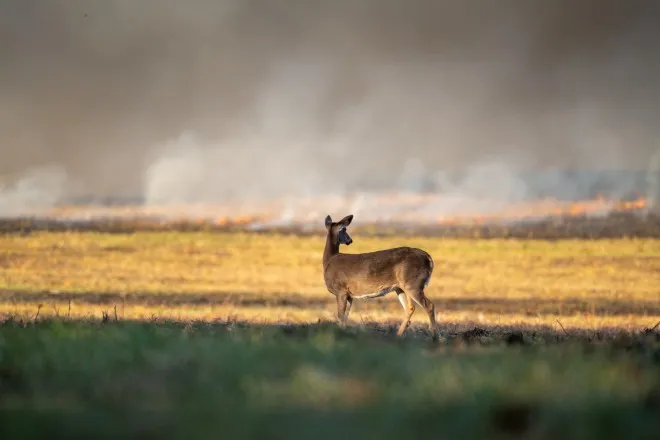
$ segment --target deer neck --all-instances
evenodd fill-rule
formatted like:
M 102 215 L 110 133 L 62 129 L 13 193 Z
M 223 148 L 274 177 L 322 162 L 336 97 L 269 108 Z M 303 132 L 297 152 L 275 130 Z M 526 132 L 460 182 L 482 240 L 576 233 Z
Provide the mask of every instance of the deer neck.
M 324 271 L 331 257 L 339 253 L 339 243 L 334 240 L 331 231 L 328 231 L 323 257 L 323 265 Z

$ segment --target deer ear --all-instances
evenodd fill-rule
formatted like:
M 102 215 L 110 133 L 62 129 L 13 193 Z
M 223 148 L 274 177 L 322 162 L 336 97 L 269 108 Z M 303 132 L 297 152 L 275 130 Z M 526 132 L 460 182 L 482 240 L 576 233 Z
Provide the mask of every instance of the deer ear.
M 345 226 L 346 226 L 350 225 L 353 219 L 353 215 L 352 214 L 343 218 L 339 223 Z
M 325 217 L 325 224 L 326 228 L 328 228 L 330 227 L 332 223 L 332 219 L 331 219 L 330 215 L 327 215 L 326 219 Z

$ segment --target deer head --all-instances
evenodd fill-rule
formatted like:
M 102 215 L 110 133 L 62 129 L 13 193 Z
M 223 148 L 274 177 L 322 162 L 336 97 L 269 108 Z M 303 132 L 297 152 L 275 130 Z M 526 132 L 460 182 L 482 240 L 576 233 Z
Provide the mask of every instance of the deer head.
M 346 216 L 338 222 L 333 222 L 329 214 L 325 220 L 325 224 L 326 228 L 329 232 L 329 238 L 332 240 L 333 244 L 340 245 L 338 244 L 350 245 L 353 241 L 347 232 L 347 228 L 352 221 L 353 215 L 351 214 Z

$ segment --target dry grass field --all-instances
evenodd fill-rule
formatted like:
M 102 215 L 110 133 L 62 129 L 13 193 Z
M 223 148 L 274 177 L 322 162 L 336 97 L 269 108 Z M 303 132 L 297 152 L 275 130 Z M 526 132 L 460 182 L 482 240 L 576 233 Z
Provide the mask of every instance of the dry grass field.
M 418 310 L 406 337 L 399 341 L 393 336 L 403 314 L 395 295 L 354 304 L 349 328 L 340 331 L 334 323 L 335 299 L 324 288 L 321 267 L 324 236 L 241 232 L 138 232 L 127 234 L 34 231 L 29 234 L 0 234 L 0 437 L 5 438 L 36 438 L 50 432 L 81 438 L 209 438 L 391 438 L 431 436 L 446 438 L 653 438 L 660 428 L 660 330 L 652 327 L 660 320 L 660 240 L 651 238 L 587 240 L 460 239 L 413 236 L 368 237 L 353 233 L 354 244 L 344 252 L 360 252 L 401 245 L 420 246 L 433 255 L 436 266 L 427 294 L 435 302 L 442 341 L 431 345 L 425 315 Z
M 41 303 L 40 315 L 100 316 L 106 311 L 125 319 L 164 318 L 213 320 L 231 318 L 261 323 L 309 323 L 334 319 L 335 301 L 322 284 L 321 263 L 324 237 L 274 234 L 261 235 L 245 233 L 158 233 L 114 234 L 74 233 L 52 234 L 39 232 L 26 237 L 8 235 L 0 239 L 1 296 L 0 313 L 33 316 Z M 427 294 L 435 301 L 440 323 L 476 322 L 491 325 L 527 324 L 557 326 L 558 319 L 564 327 L 599 328 L 611 326 L 633 330 L 660 320 L 660 241 L 651 239 L 538 241 L 530 240 L 464 240 L 415 237 L 409 238 L 394 237 L 380 238 L 356 236 L 354 244 L 345 252 L 362 252 L 401 245 L 420 246 L 435 258 L 436 267 Z M 392 295 L 376 300 L 357 302 L 351 317 L 353 323 L 399 321 L 402 312 L 396 297 Z M 415 322 L 427 322 L 422 312 L 414 314 Z

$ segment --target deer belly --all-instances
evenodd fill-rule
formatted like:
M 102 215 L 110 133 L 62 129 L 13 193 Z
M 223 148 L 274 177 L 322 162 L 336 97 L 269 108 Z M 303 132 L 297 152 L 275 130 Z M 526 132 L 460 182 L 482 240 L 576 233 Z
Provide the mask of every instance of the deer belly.
M 382 289 L 376 292 L 372 293 L 357 295 L 352 295 L 353 300 L 354 299 L 369 299 L 381 297 L 386 295 L 397 290 L 397 286 L 391 286 Z

